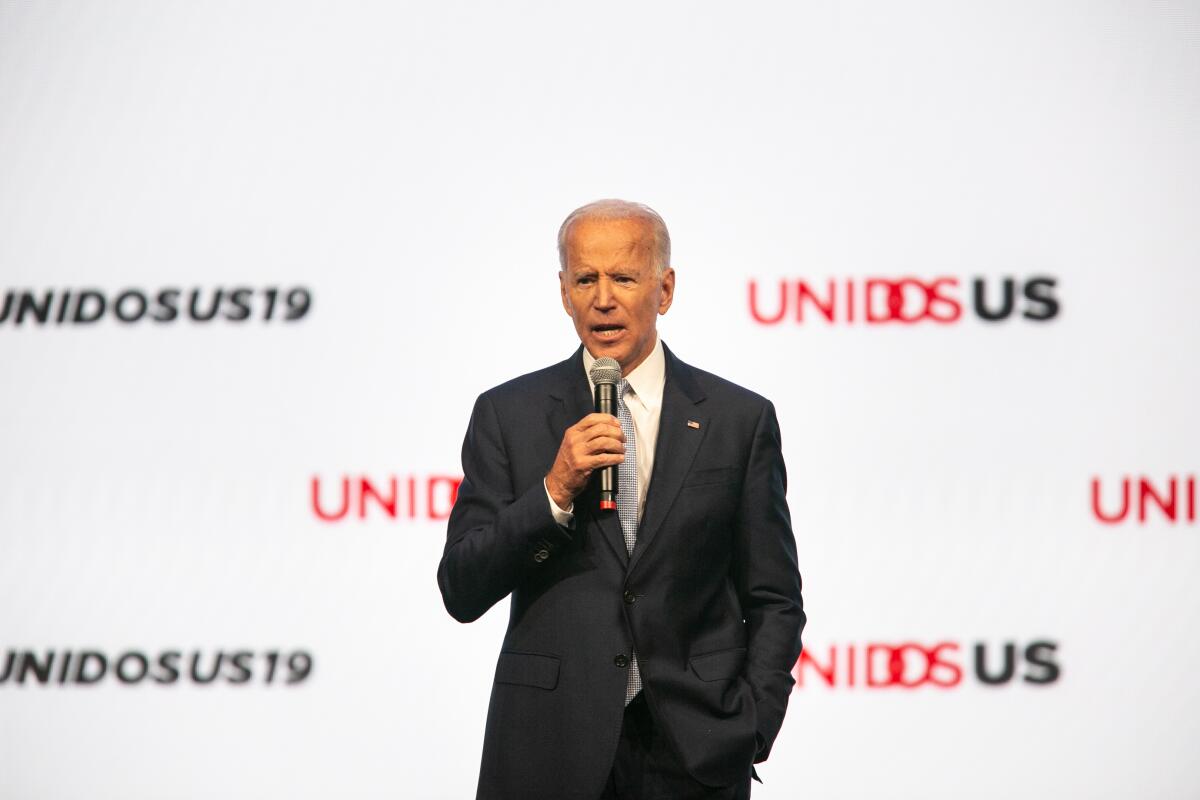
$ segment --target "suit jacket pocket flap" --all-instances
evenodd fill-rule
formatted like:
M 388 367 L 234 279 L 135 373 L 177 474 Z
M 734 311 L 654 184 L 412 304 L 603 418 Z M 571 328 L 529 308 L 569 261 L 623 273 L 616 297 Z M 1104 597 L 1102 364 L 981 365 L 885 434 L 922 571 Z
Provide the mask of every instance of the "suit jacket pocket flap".
M 729 680 L 737 678 L 741 674 L 746 656 L 746 648 L 738 647 L 695 656 L 691 658 L 689 664 L 694 673 L 702 680 L 706 681 Z
M 550 690 L 556 687 L 559 675 L 560 659 L 552 656 L 528 653 L 508 652 L 501 652 L 496 669 L 495 682 L 501 683 L 530 686 Z

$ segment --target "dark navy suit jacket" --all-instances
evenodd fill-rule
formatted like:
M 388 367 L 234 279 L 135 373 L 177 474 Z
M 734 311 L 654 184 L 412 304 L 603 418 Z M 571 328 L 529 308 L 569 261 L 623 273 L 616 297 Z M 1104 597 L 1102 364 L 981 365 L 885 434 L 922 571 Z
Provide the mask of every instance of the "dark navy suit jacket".
M 450 519 L 438 580 L 446 608 L 458 621 L 471 622 L 511 594 L 509 623 L 495 671 L 477 797 L 492 800 L 593 800 L 601 794 L 614 758 L 623 716 L 628 654 L 636 648 L 647 702 L 682 764 L 699 782 L 718 787 L 744 781 L 751 764 L 766 759 L 785 714 L 805 620 L 777 419 L 771 402 L 726 380 L 684 364 L 665 348 L 666 378 L 654 467 L 634 552 L 629 557 L 616 513 L 598 511 L 595 481 L 574 501 L 575 527 L 566 531 L 554 522 L 543 481 L 557 454 L 565 430 L 594 409 L 580 349 L 566 361 L 497 386 L 478 397 L 462 449 L 464 476 Z

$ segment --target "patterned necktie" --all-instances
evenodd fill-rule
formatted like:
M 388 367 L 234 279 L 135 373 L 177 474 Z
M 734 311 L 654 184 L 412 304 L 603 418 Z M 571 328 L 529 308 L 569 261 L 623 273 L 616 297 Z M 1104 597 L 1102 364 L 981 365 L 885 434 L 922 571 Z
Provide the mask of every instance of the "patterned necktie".
M 625 437 L 625 459 L 618 467 L 618 483 L 617 508 L 627 550 L 631 557 L 635 546 L 637 534 L 639 497 L 637 448 L 635 432 L 632 419 L 624 398 L 630 387 L 625 379 L 619 384 L 618 419 Z M 625 702 L 627 706 L 641 690 L 642 685 L 636 652 L 631 651 Z

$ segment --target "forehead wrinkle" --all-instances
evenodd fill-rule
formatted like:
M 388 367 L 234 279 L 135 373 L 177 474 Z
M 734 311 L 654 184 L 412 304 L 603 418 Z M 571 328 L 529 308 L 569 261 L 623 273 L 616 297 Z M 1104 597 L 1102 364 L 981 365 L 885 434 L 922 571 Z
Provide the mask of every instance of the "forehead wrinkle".
M 652 243 L 647 241 L 648 240 L 644 237 L 637 240 L 633 241 L 627 249 L 626 254 L 633 257 L 643 258 L 651 253 L 653 249 Z
M 632 242 L 625 248 L 613 250 L 614 259 L 605 258 L 608 252 L 602 252 L 596 262 L 605 263 L 605 267 L 599 267 L 591 260 L 595 250 L 603 248 L 590 248 L 591 252 L 584 251 L 580 248 L 572 248 L 571 259 L 580 269 L 610 269 L 619 268 L 634 269 L 641 268 L 654 249 L 643 240 Z
M 612 240 L 616 237 L 602 235 L 597 239 L 581 237 L 577 228 L 573 226 L 568 236 L 567 261 L 569 270 L 574 272 L 626 270 L 640 272 L 645 269 L 652 269 L 656 247 L 652 230 L 639 218 L 605 221 L 620 227 L 636 226 L 639 234 L 628 238 L 621 245 Z M 591 222 L 585 218 L 582 223 Z

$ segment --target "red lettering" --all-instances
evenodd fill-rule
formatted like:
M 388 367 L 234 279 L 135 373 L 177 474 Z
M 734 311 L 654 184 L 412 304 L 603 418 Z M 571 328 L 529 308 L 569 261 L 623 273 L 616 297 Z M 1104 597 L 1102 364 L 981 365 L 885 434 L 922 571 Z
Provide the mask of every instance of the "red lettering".
M 330 514 L 321 509 L 320 498 L 320 477 L 314 476 L 311 482 L 311 502 L 314 513 L 322 520 L 332 522 L 344 518 L 349 509 L 349 477 L 342 477 L 342 499 L 340 508 L 335 514 Z
M 835 321 L 836 283 L 831 278 L 828 282 L 828 299 L 824 302 L 813 292 L 807 281 L 801 280 L 797 282 L 797 305 L 796 316 L 797 322 L 804 322 L 804 307 L 806 299 L 816 306 L 817 310 L 830 322 Z
M 801 688 L 804 684 L 804 668 L 808 666 L 815 670 L 828 686 L 835 687 L 836 675 L 836 646 L 830 645 L 828 667 L 822 667 L 812 656 L 808 647 L 802 650 L 796 666 L 796 681 Z
M 397 480 L 394 476 L 389 479 L 390 492 L 387 497 L 382 496 L 375 487 L 366 477 L 361 477 L 359 485 L 360 490 L 359 499 L 359 518 L 366 519 L 367 498 L 373 498 L 380 507 L 384 509 L 387 516 L 394 519 L 397 513 Z
M 960 666 L 952 661 L 943 660 L 941 654 L 943 650 L 957 652 L 959 648 L 958 644 L 954 642 L 942 642 L 935 646 L 929 658 L 926 679 L 939 686 L 946 688 L 958 685 L 962 679 L 962 670 Z M 939 666 L 944 677 L 940 678 L 934 672 Z
M 427 515 L 429 519 L 439 520 L 448 518 L 451 510 L 457 498 L 458 489 L 462 479 L 446 476 L 430 476 L 427 483 Z M 447 501 L 440 509 L 435 501 L 437 494 L 436 490 L 439 485 L 444 485 L 449 489 L 446 493 Z
M 940 322 L 949 323 L 960 319 L 962 312 L 961 303 L 954 297 L 941 294 L 938 290 L 943 286 L 958 287 L 958 279 L 954 277 L 942 277 L 935 280 L 927 290 L 927 307 L 926 312 L 928 316 Z M 935 304 L 945 305 L 949 308 L 949 312 L 939 315 L 934 313 Z
M 957 687 L 963 680 L 964 672 L 956 657 L 960 645 L 953 641 L 942 641 L 928 647 L 914 640 L 897 644 L 878 642 L 865 643 L 862 648 L 865 677 L 864 687 L 875 689 L 895 688 L 913 690 L 930 685 L 945 688 Z M 843 646 L 843 655 L 839 657 L 837 645 L 829 645 L 824 663 L 815 657 L 811 646 L 804 650 L 792 668 L 797 687 L 804 688 L 810 671 L 827 686 L 836 687 L 840 684 L 848 688 L 854 687 L 857 681 L 856 666 L 858 647 L 852 643 Z M 839 659 L 845 664 L 839 676 Z
M 1130 496 L 1130 482 L 1128 477 L 1122 479 L 1122 497 L 1120 511 L 1115 514 L 1106 514 L 1101 505 L 1101 490 L 1099 477 L 1093 477 L 1092 482 L 1092 506 L 1094 514 L 1100 521 L 1110 524 L 1118 523 L 1124 520 L 1128 513 Z
M 885 279 L 866 279 L 864 287 L 865 322 L 876 324 L 888 321 L 893 318 L 891 314 L 893 282 Z M 879 290 L 884 291 L 883 302 L 884 312 L 880 313 L 877 301 L 880 295 Z
M 1176 478 L 1172 476 L 1168 478 L 1169 497 L 1166 501 L 1159 495 L 1155 491 L 1147 479 L 1142 477 L 1139 482 L 1139 520 L 1145 522 L 1147 517 L 1147 498 L 1152 499 L 1167 519 L 1173 522 L 1176 521 Z
M 865 660 L 866 686 L 873 688 L 879 688 L 891 685 L 894 667 L 893 659 L 898 652 L 888 644 L 868 644 L 865 649 Z M 882 653 L 887 657 L 884 662 L 886 666 L 886 675 L 881 679 L 874 668 L 880 663 L 876 656 Z
M 348 519 L 353 502 L 357 518 L 365 520 L 370 516 L 369 509 L 375 507 L 382 511 L 384 517 L 393 520 L 399 519 L 402 513 L 406 519 L 417 519 L 420 511 L 420 519 L 443 520 L 448 517 L 456 501 L 462 477 L 451 475 L 433 475 L 426 478 L 412 475 L 404 476 L 393 474 L 382 479 L 373 479 L 365 475 L 341 477 L 341 504 L 328 505 L 328 497 L 322 498 L 322 479 L 315 475 L 310 482 L 310 502 L 313 513 L 320 519 L 329 523 Z M 422 493 L 426 507 L 419 510 L 418 501 Z M 407 503 L 407 509 L 401 509 L 402 499 Z M 401 480 L 405 485 L 402 493 Z
M 756 279 L 748 281 L 748 296 L 751 316 L 759 324 L 776 325 L 788 316 L 791 304 L 795 304 L 794 319 L 797 324 L 804 324 L 806 312 L 812 309 L 829 324 L 839 321 L 838 306 L 842 304 L 842 321 L 852 325 L 858 316 L 858 293 L 861 285 L 862 320 L 871 324 L 894 322 L 913 324 L 927 320 L 948 324 L 960 320 L 963 313 L 962 303 L 955 295 L 960 280 L 952 276 L 942 276 L 928 281 L 912 276 L 898 278 L 866 278 L 860 282 L 852 278 L 830 278 L 818 287 L 818 281 L 780 279 L 777 284 L 777 301 L 775 309 L 768 311 L 762 308 L 760 289 L 767 291 Z
M 775 315 L 769 317 L 759 313 L 757 297 L 757 281 L 751 280 L 749 284 L 749 302 L 752 317 L 760 324 L 776 324 L 782 320 L 787 310 L 787 281 L 780 279 L 779 284 L 779 309 Z

